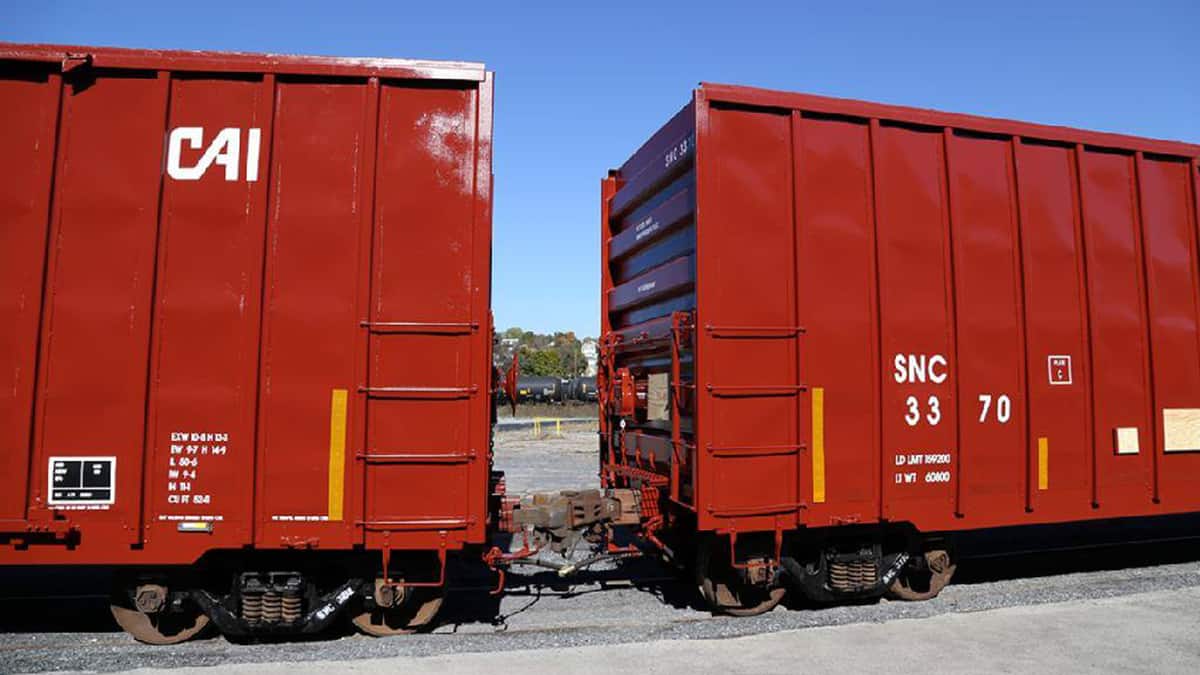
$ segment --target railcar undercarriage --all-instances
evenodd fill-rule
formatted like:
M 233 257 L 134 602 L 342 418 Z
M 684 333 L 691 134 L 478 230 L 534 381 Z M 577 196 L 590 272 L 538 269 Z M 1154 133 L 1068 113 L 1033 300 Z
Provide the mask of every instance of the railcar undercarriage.
M 444 574 L 439 579 L 438 562 L 423 554 L 393 556 L 385 576 L 377 552 L 314 554 L 222 551 L 206 557 L 195 566 L 122 570 L 116 574 L 111 601 L 112 614 L 119 625 L 137 639 L 150 644 L 173 644 L 191 639 L 211 628 L 234 640 L 258 640 L 320 633 L 347 616 L 358 631 L 379 637 L 414 632 L 429 625 L 441 606 L 445 589 Z
M 650 556 L 661 559 L 695 582 L 701 599 L 715 613 L 746 617 L 772 610 L 791 591 L 817 605 L 887 596 L 899 600 L 925 600 L 938 595 L 956 569 L 946 541 L 924 539 L 909 528 L 862 527 L 780 533 L 698 533 L 687 518 L 664 518 L 660 492 L 649 486 L 536 493 L 513 499 L 503 494 L 503 481 L 497 481 L 498 531 L 511 535 L 517 545 L 493 546 L 481 558 L 497 575 L 493 594 L 504 590 L 507 570 L 515 566 L 549 569 L 565 580 L 599 564 L 611 566 L 631 558 Z M 193 566 L 121 570 L 116 577 L 110 608 L 118 624 L 138 640 L 152 644 L 172 644 L 190 639 L 214 628 L 231 639 L 247 641 L 320 633 L 346 617 L 361 632 L 378 637 L 411 633 L 432 625 L 446 589 L 445 559 L 426 552 L 389 555 L 385 573 L 379 552 L 258 552 L 217 551 Z
M 949 582 L 956 568 L 946 541 L 924 538 L 907 527 L 864 527 L 827 535 L 821 532 L 755 533 L 738 537 L 737 533 L 697 533 L 687 521 L 664 525 L 655 489 L 619 488 L 541 493 L 504 501 L 503 525 L 520 541 L 520 548 L 506 552 L 495 546 L 484 559 L 498 574 L 497 594 L 503 587 L 506 567 L 531 566 L 554 570 L 562 577 L 569 577 L 596 564 L 655 554 L 693 578 L 703 600 L 714 612 L 742 617 L 763 613 L 776 607 L 791 589 L 813 603 L 823 604 L 883 597 L 915 601 L 934 598 Z

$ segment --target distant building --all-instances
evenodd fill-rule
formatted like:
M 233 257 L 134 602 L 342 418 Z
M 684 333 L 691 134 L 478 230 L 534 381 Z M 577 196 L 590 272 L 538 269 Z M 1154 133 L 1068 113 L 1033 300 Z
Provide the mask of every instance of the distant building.
M 596 376 L 598 363 L 598 344 L 596 338 L 585 338 L 581 344 L 581 350 L 587 362 L 587 367 L 585 372 L 585 376 Z
M 513 356 L 519 347 L 520 339 L 515 337 L 500 337 L 497 340 L 493 350 L 493 364 L 504 370 L 508 368 L 512 362 Z

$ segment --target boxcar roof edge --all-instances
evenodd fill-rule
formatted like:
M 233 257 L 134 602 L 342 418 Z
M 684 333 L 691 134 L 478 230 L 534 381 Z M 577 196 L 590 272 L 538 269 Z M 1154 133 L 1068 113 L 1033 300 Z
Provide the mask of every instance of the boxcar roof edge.
M 702 82 L 699 88 L 709 102 L 713 101 L 764 107 L 787 108 L 804 111 L 892 121 L 937 127 L 947 127 L 979 132 L 1036 139 L 1074 145 L 1079 144 L 1131 151 L 1139 151 L 1194 159 L 1200 157 L 1200 145 L 1185 142 L 1141 137 L 1125 134 L 1086 130 L 1065 126 L 1030 123 L 1022 121 L 862 101 L 858 100 L 726 84 Z
M 320 76 L 385 77 L 483 82 L 486 71 L 483 63 L 391 58 L 311 56 L 259 53 L 212 51 L 157 50 L 0 42 L 0 60 L 63 62 L 65 71 L 67 61 L 85 60 L 98 67 L 156 70 L 215 72 L 253 72 Z

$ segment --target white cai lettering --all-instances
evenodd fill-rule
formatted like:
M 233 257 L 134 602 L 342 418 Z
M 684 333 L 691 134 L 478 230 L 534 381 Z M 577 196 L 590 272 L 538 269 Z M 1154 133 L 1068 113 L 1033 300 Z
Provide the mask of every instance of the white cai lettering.
M 183 181 L 200 180 L 213 163 L 224 168 L 225 181 L 238 181 L 242 156 L 242 130 L 235 127 L 221 129 L 207 146 L 196 164 L 192 166 L 182 166 L 183 147 L 185 142 L 190 150 L 200 150 L 204 145 L 204 127 L 176 127 L 168 135 L 166 172 L 173 179 Z M 245 178 L 247 182 L 257 182 L 261 142 L 261 128 L 246 129 L 245 160 Z

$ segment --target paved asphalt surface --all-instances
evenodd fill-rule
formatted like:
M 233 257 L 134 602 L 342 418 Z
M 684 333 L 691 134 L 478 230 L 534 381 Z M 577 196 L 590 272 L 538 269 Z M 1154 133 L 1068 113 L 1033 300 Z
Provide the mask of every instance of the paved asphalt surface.
M 66 591 L 92 580 L 77 572 L 59 579 L 1 579 L 0 605 L 0 672 L 116 670 L 259 664 L 255 672 L 344 669 L 425 672 L 530 671 L 538 662 L 551 672 L 627 671 L 655 663 L 651 673 L 725 669 L 772 672 L 840 669 L 839 665 L 925 672 L 1000 670 L 1035 672 L 1094 669 L 1129 672 L 1200 672 L 1200 544 L 1185 542 L 1065 554 L 1020 556 L 960 566 L 956 581 L 935 600 L 923 603 L 882 602 L 830 608 L 795 607 L 745 619 L 714 617 L 698 608 L 694 590 L 648 560 L 621 569 L 601 571 L 571 587 L 557 587 L 549 575 L 513 580 L 502 600 L 487 594 L 488 577 L 459 569 L 437 627 L 432 633 L 375 640 L 343 631 L 309 641 L 245 645 L 214 638 L 168 647 L 143 646 L 114 629 L 101 597 L 31 598 L 28 589 L 48 585 Z M 595 474 L 594 433 L 573 432 L 560 439 L 533 439 L 525 432 L 500 436 L 497 463 L 507 472 L 510 491 L 586 486 Z

